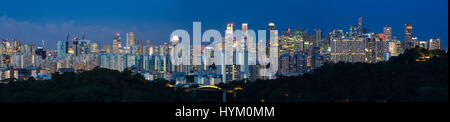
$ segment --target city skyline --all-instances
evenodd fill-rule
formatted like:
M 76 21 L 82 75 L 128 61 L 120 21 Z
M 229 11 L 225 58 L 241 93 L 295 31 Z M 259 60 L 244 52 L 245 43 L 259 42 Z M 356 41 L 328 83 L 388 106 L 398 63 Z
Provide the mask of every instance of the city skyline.
M 318 1 L 314 2 L 300 1 L 271 1 L 253 2 L 245 1 L 238 4 L 250 5 L 241 9 L 228 9 L 227 7 L 235 8 L 237 1 L 230 0 L 230 5 L 207 6 L 206 1 L 200 1 L 188 2 L 184 1 L 152 2 L 144 2 L 132 1 L 128 2 L 116 1 L 98 1 L 86 3 L 82 1 L 63 5 L 49 1 L 41 1 L 24 6 L 25 10 L 18 11 L 19 2 L 6 2 L 10 5 L 0 9 L 0 38 L 10 39 L 15 38 L 25 44 L 41 44 L 41 40 L 46 40 L 46 49 L 56 49 L 56 42 L 65 40 L 67 33 L 71 33 L 80 37 L 85 33 L 87 39 L 97 43 L 101 46 L 105 44 L 111 44 L 115 33 L 121 33 L 124 39 L 127 32 L 136 32 L 136 40 L 151 40 L 152 44 L 159 44 L 163 42 L 168 42 L 172 30 L 181 29 L 192 30 L 192 21 L 201 21 L 204 27 L 202 31 L 209 29 L 217 29 L 224 33 L 227 23 L 234 23 L 238 25 L 242 23 L 249 23 L 248 28 L 253 30 L 266 29 L 268 23 L 273 22 L 277 25 L 277 29 L 281 32 L 289 28 L 294 30 L 302 28 L 313 32 L 314 28 L 319 28 L 326 33 L 334 29 L 341 29 L 347 32 L 350 25 L 356 25 L 358 17 L 363 16 L 363 27 L 382 34 L 384 26 L 392 26 L 392 35 L 404 42 L 404 24 L 413 24 L 412 37 L 418 37 L 417 42 L 437 38 L 442 39 L 442 48 L 448 50 L 448 1 L 397 1 L 393 2 L 383 1 L 372 2 L 368 1 L 345 1 L 341 2 L 331 1 Z M 411 10 L 410 14 L 396 9 L 401 9 Z M 423 5 L 423 7 L 409 6 L 408 5 Z M 379 8 L 383 8 L 367 10 L 363 8 Z M 206 10 L 216 10 L 211 12 Z M 273 11 L 266 10 L 273 9 Z

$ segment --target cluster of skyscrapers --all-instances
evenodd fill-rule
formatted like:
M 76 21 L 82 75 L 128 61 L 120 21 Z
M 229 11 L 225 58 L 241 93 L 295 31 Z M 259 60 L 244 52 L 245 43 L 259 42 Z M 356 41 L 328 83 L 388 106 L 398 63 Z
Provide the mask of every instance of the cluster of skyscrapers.
M 279 76 L 295 76 L 313 71 L 326 63 L 350 62 L 352 63 L 359 62 L 374 63 L 388 60 L 392 56 L 397 56 L 407 49 L 414 48 L 418 46 L 429 49 L 441 49 L 441 39 L 429 39 L 429 41 L 419 41 L 413 35 L 413 27 L 410 23 L 405 25 L 405 39 L 403 43 L 392 35 L 392 27 L 384 27 L 382 33 L 375 33 L 363 27 L 363 18 L 359 17 L 357 25 L 351 25 L 348 32 L 337 28 L 324 35 L 322 29 L 316 29 L 311 33 L 304 29 L 298 29 L 294 30 L 288 29 L 280 34 L 276 33 L 279 44 L 266 43 L 267 47 L 266 52 L 269 55 L 279 54 L 277 64 L 261 65 L 254 63 L 260 54 L 256 55 L 249 54 L 256 54 L 256 49 L 248 45 L 252 39 L 248 35 L 248 23 L 242 23 L 243 42 L 233 38 L 234 24 L 228 24 L 224 39 L 234 39 L 226 46 L 233 46 L 228 48 L 223 45 L 206 46 L 202 45 L 192 46 L 190 50 L 197 48 L 210 51 L 193 52 L 191 57 L 201 56 L 208 57 L 231 55 L 232 58 L 223 58 L 234 65 L 222 64 L 205 65 L 209 62 L 206 58 L 195 59 L 191 58 L 192 62 L 204 62 L 202 63 L 193 63 L 203 65 L 172 65 L 170 53 L 179 42 L 172 39 L 170 44 L 166 42 L 159 45 L 153 45 L 148 41 L 137 40 L 134 32 L 126 32 L 126 43 L 123 47 L 121 35 L 117 33 L 111 43 L 100 46 L 88 39 L 75 37 L 71 38 L 69 33 L 65 41 L 58 41 L 56 50 L 46 50 L 43 40 L 41 46 L 37 47 L 33 45 L 22 44 L 17 40 L 2 40 L 0 46 L 0 80 L 13 78 L 23 80 L 33 77 L 37 79 L 47 79 L 51 77 L 51 73 L 80 72 L 92 69 L 97 66 L 120 71 L 129 70 L 142 75 L 150 81 L 161 78 L 174 81 L 181 85 L 187 84 L 214 85 L 223 82 L 228 82 L 237 80 L 254 81 L 258 79 L 273 79 Z M 278 65 L 278 72 L 271 77 L 260 74 L 268 73 L 263 70 L 271 65 Z M 269 23 L 268 31 L 276 29 L 274 23 Z M 223 51 L 220 52 L 211 51 L 217 48 Z M 225 53 L 225 48 L 234 50 Z M 275 37 L 268 36 L 268 40 Z

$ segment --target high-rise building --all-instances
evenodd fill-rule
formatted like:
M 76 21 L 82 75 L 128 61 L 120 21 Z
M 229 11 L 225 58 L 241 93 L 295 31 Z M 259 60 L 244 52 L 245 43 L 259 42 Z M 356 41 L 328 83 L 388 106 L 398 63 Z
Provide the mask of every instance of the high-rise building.
M 404 47 L 401 41 L 396 39 L 394 36 L 394 40 L 396 43 L 397 53 L 398 55 L 397 56 L 403 53 L 404 51 Z M 394 56 L 393 54 L 392 56 Z
M 103 52 L 106 53 L 111 53 L 111 45 L 105 44 L 107 45 L 103 45 Z
M 135 33 L 133 32 L 129 32 L 126 34 L 127 38 L 126 47 L 130 47 L 135 46 L 135 41 L 136 43 L 135 37 Z
M 112 44 L 112 53 L 121 53 L 121 49 L 119 48 L 121 48 L 121 44 L 120 35 L 118 32 L 116 35 L 116 37 L 114 37 Z
M 58 41 L 57 44 L 57 58 L 61 58 L 65 55 L 67 51 L 66 50 L 66 45 L 65 44 L 67 43 L 60 41 Z
M 320 47 L 320 49 L 323 49 L 324 48 L 324 44 L 322 38 L 322 30 L 320 29 L 314 29 L 315 33 L 315 40 L 314 38 L 315 42 L 314 43 L 315 47 Z
M 77 51 L 78 51 L 77 54 L 79 55 L 88 54 L 92 51 L 89 50 L 91 49 L 90 46 L 91 40 L 79 40 L 78 42 Z
M 392 40 L 392 27 L 384 27 L 383 30 L 384 35 L 383 40 L 388 41 Z
M 243 71 L 243 76 L 240 78 L 243 78 L 248 79 L 249 73 L 249 51 L 248 47 L 249 48 L 253 49 L 253 46 L 248 46 L 249 43 L 252 44 L 253 44 L 253 42 L 249 42 L 248 32 L 248 23 L 243 23 L 242 26 L 242 37 L 240 41 L 239 39 L 239 49 L 240 47 L 239 54 L 239 60 L 238 64 L 240 64 L 240 68 L 242 73 Z M 255 57 L 251 56 L 250 57 L 254 57 L 253 58 Z
M 412 24 L 405 24 L 405 38 L 404 45 L 405 49 L 406 49 L 414 48 L 415 47 L 415 43 L 412 38 L 412 28 L 413 30 Z
M 68 35 L 66 36 L 66 40 L 65 44 L 66 42 L 65 46 L 66 52 L 64 53 L 69 53 L 69 43 L 70 45 L 69 40 L 70 36 L 68 32 Z
M 441 40 L 439 39 L 430 39 L 429 42 L 429 49 L 432 50 L 441 50 L 442 49 L 441 46 Z
M 419 41 L 418 44 L 419 42 L 418 46 L 422 48 L 428 49 L 428 42 L 426 41 Z
M 74 53 L 75 56 L 78 56 L 78 51 L 79 53 L 78 48 L 78 38 L 73 38 L 72 41 L 73 45 L 72 43 L 72 49 Z
M 292 34 L 287 34 L 285 33 L 290 33 L 290 30 L 288 30 L 288 31 L 284 33 L 286 34 L 281 35 L 279 42 L 280 49 L 279 50 L 280 55 L 288 54 L 289 55 L 293 55 L 294 52 L 298 50 L 299 44 L 299 43 Z
M 269 48 L 267 47 L 270 47 L 270 39 L 271 41 L 270 36 L 270 32 L 271 30 L 275 30 L 275 24 L 273 23 L 269 23 L 268 28 L 268 33 L 267 37 L 268 37 L 270 38 L 267 38 L 266 45 L 266 52 L 268 53 L 269 52 Z
M 352 25 L 351 24 L 349 32 L 347 36 L 351 39 L 356 38 L 356 37 L 358 34 L 358 26 Z
M 222 63 L 220 64 L 220 68 L 218 68 L 220 72 L 221 75 L 222 73 L 222 82 L 227 83 L 227 82 L 232 80 L 233 78 L 233 64 L 232 66 L 234 59 L 233 61 L 234 57 L 233 52 L 234 51 L 233 47 L 234 43 L 234 39 L 233 33 L 234 35 L 233 24 L 231 23 L 229 24 L 227 24 L 227 26 L 225 34 L 225 40 L 221 47 L 222 47 L 220 51 L 221 51 L 219 55 Z
M 362 23 L 363 19 L 364 18 L 360 17 L 358 19 L 357 34 L 358 36 L 361 35 L 362 35 L 363 31 L 362 33 L 363 29 L 362 27 L 363 21 Z
M 99 53 L 99 47 L 97 43 L 91 43 L 90 46 L 90 53 L 95 54 Z
M 390 41 L 388 42 L 389 46 L 389 52 L 391 55 L 392 56 L 398 56 L 399 55 L 398 52 L 397 47 L 398 49 L 396 42 L 394 41 Z
M 418 42 L 418 38 L 417 37 L 413 37 L 412 40 L 413 44 L 414 42 L 414 46 L 413 49 L 414 47 L 415 49 L 416 45 L 420 44 Z
M 275 24 L 273 23 L 269 23 L 268 30 L 275 30 Z
M 349 62 L 353 63 L 358 62 L 365 62 L 366 60 L 366 45 L 367 41 L 362 38 L 358 38 L 356 39 L 334 39 L 331 44 L 331 54 L 330 52 L 331 57 L 330 61 L 335 63 L 342 62 Z M 374 42 L 375 40 L 371 41 Z

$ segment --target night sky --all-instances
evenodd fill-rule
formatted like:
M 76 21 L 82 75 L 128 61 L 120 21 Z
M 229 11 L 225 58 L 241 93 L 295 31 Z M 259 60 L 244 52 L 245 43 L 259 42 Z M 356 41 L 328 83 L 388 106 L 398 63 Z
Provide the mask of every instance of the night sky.
M 36 1 L 22 0 L 1 0 L 0 5 L 0 38 L 16 38 L 25 44 L 40 44 L 41 40 L 46 40 L 46 48 L 56 49 L 56 41 L 64 41 L 68 31 L 71 35 L 81 37 L 82 33 L 86 33 L 86 38 L 101 44 L 111 44 L 114 33 L 136 32 L 136 40 L 151 40 L 155 45 L 168 40 L 172 31 L 180 29 L 192 30 L 192 21 L 202 21 L 202 31 L 209 29 L 215 29 L 224 32 L 227 23 L 235 23 L 235 29 L 241 29 L 240 24 L 244 22 L 249 24 L 249 29 L 258 30 L 267 29 L 268 23 L 274 22 L 278 30 L 283 31 L 289 28 L 295 29 L 299 28 L 308 29 L 310 33 L 315 28 L 321 28 L 326 33 L 333 29 L 343 29 L 347 32 L 350 25 L 356 25 L 358 17 L 364 17 L 363 26 L 376 32 L 382 32 L 383 26 L 393 26 L 393 36 L 397 36 L 400 40 L 404 40 L 404 24 L 409 23 L 413 24 L 413 36 L 417 36 L 419 40 L 427 40 L 431 38 L 440 38 L 444 49 L 448 49 L 448 0 L 250 0 L 174 0 L 146 1 L 124 0 L 78 0 L 74 1 L 66 0 L 51 1 L 47 0 Z

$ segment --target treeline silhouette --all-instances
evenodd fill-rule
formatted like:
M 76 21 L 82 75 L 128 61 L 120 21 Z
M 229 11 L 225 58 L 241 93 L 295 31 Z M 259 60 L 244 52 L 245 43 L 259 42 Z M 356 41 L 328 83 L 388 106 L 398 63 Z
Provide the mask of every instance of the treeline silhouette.
M 405 53 L 397 57 L 393 57 L 389 61 L 372 64 L 362 63 L 347 63 L 327 64 L 316 70 L 314 72 L 295 77 L 280 77 L 275 80 L 259 80 L 254 82 L 236 81 L 226 84 L 218 84 L 225 91 L 229 91 L 227 99 L 228 102 L 448 102 L 448 56 L 447 52 L 439 50 L 428 50 L 421 48 L 414 49 L 406 50 Z M 172 83 L 163 79 L 159 79 L 151 82 L 147 81 L 140 75 L 129 71 L 122 72 L 101 68 L 92 69 L 94 70 L 77 73 L 52 74 L 52 79 L 48 80 L 35 80 L 31 78 L 25 81 L 16 81 L 5 84 L 0 84 L 0 101 L 3 102 L 194 102 L 212 100 L 220 101 L 222 97 L 220 93 L 209 94 L 209 95 L 197 93 L 195 98 L 193 91 L 182 88 L 176 88 L 168 87 L 167 83 Z M 203 96 L 203 98 L 198 98 L 198 96 Z
M 38 81 L 32 78 L 26 81 L 18 81 L 0 85 L 0 101 L 7 102 L 164 102 L 187 101 L 191 101 L 191 95 L 181 90 L 175 90 L 172 88 L 166 86 L 168 81 L 160 79 L 150 82 L 146 80 L 141 76 L 130 71 L 121 72 L 97 67 L 92 70 L 79 73 L 67 72 L 61 75 L 58 73 L 54 73 L 51 80 L 46 80 Z
M 276 102 L 448 102 L 448 56 L 447 52 L 440 50 L 428 50 L 421 48 L 406 50 L 405 53 L 397 57 L 392 57 L 389 61 L 371 64 L 365 63 L 347 63 L 327 64 L 311 73 L 296 77 L 281 77 L 275 80 L 268 80 L 244 83 L 243 81 L 238 81 L 228 84 L 220 84 L 221 87 L 230 89 L 236 87 L 244 87 L 244 90 L 237 95 L 235 101 L 246 101 L 253 102 L 257 101 Z

